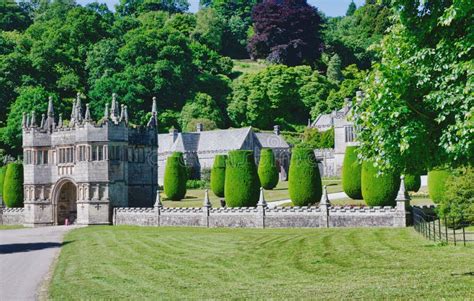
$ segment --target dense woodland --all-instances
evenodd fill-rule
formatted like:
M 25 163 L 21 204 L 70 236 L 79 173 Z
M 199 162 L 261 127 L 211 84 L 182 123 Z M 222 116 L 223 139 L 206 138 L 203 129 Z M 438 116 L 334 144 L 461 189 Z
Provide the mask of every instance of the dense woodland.
M 24 111 L 36 111 L 38 116 L 46 111 L 48 95 L 54 98 L 56 114 L 62 113 L 66 124 L 77 92 L 90 105 L 93 117 L 97 120 L 103 116 L 104 106 L 111 101 L 111 93 L 117 93 L 119 102 L 129 106 L 132 124 L 145 124 L 150 113 L 152 97 L 158 98 L 159 130 L 164 133 L 172 127 L 186 131 L 193 130 L 196 122 L 203 122 L 208 129 L 247 126 L 267 130 L 277 123 L 286 131 L 302 133 L 309 119 L 341 107 L 345 98 L 354 98 L 356 90 L 363 89 L 367 97 L 357 107 L 357 122 L 361 129 L 360 140 L 366 157 L 374 158 L 380 166 L 424 168 L 431 164 L 455 164 L 473 160 L 474 153 L 473 106 L 473 7 L 469 0 L 437 1 L 403 0 L 368 0 L 360 8 L 351 3 L 344 17 L 327 17 L 304 0 L 201 0 L 201 10 L 194 14 L 187 12 L 189 5 L 186 0 L 121 0 L 112 13 L 105 4 L 92 3 L 82 7 L 71 0 L 32 0 L 24 1 L 2 0 L 0 8 L 0 147 L 12 154 L 18 154 L 21 146 L 21 116 Z M 316 140 L 327 144 L 327 138 L 306 132 L 302 137 L 311 145 Z M 242 72 L 236 65 L 246 65 L 248 71 Z

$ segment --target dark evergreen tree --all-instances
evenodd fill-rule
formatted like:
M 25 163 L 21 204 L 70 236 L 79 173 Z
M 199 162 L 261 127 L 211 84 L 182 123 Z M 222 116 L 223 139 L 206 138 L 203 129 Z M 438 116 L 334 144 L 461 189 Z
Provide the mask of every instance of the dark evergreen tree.
M 15 207 L 23 207 L 23 164 L 15 162 L 7 165 L 3 187 L 3 197 L 5 205 L 10 208 Z
M 166 164 L 165 170 L 164 183 L 164 191 L 168 199 L 175 201 L 179 201 L 185 197 L 186 193 L 187 172 L 182 153 L 176 151 L 172 156 L 168 157 Z
M 294 205 L 299 206 L 305 206 L 314 204 L 320 201 L 322 194 L 322 184 L 317 161 L 315 157 L 313 149 L 309 148 L 296 147 L 293 150 L 291 158 L 289 173 L 289 191 L 290 197 Z
M 232 207 L 249 207 L 256 206 L 258 201 L 260 184 L 256 166 L 254 160 L 254 156 L 252 151 L 240 150 L 230 151 L 226 165 L 225 182 L 225 198 L 227 206 Z
M 355 3 L 353 2 L 355 1 L 351 1 L 351 3 L 350 3 L 346 12 L 346 16 L 352 16 L 355 12 L 357 8 Z
M 346 150 L 343 163 L 342 174 L 342 182 L 343 190 L 350 198 L 355 199 L 362 199 L 361 174 L 362 165 L 357 161 L 357 155 L 354 151 L 358 148 L 355 146 L 347 146 Z
M 321 30 L 322 19 L 315 8 L 307 4 L 306 0 L 283 0 L 279 1 L 271 0 L 267 0 L 255 6 L 252 14 L 254 34 L 250 40 L 248 47 L 250 54 L 253 59 L 264 58 L 272 62 L 285 64 L 291 66 L 299 65 L 304 63 L 313 65 L 317 59 L 321 56 L 323 46 L 320 29 Z
M 364 162 L 362 165 L 362 174 L 361 178 L 362 194 L 363 198 L 367 205 L 372 206 L 395 206 L 395 199 L 400 186 L 400 175 L 394 171 L 386 171 L 382 174 L 380 174 L 380 170 L 371 162 Z
M 227 156 L 225 155 L 216 155 L 215 157 L 213 166 L 211 170 L 211 174 L 210 178 L 211 184 L 211 188 L 214 194 L 219 197 L 224 197 L 225 195 L 225 178 L 226 166 Z
M 338 54 L 336 52 L 331 58 L 328 64 L 327 74 L 327 78 L 332 81 L 337 83 L 343 80 L 343 76 L 341 68 L 341 64 L 342 64 L 341 60 Z

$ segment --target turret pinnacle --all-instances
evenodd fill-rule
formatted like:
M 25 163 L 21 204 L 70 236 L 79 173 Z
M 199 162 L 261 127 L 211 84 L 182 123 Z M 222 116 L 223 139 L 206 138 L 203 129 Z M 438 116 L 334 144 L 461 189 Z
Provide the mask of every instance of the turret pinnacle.
M 116 99 L 116 95 L 114 92 L 112 95 L 112 101 L 110 113 L 110 119 L 114 122 L 116 123 L 118 121 L 119 107 L 118 101 Z
M 76 122 L 81 123 L 83 119 L 82 114 L 82 106 L 81 102 L 80 93 L 77 94 L 76 105 L 75 118 Z
M 109 110 L 108 103 L 105 104 L 104 113 L 104 117 L 103 115 L 104 120 L 108 120 L 109 118 Z
M 152 116 L 151 116 L 149 121 L 147 125 L 148 127 L 152 127 L 153 128 L 157 127 L 157 106 L 156 97 L 153 97 L 152 110 Z
M 47 116 L 50 117 L 54 117 L 53 99 L 53 98 L 50 95 L 48 103 L 48 107 Z
M 54 114 L 53 101 L 52 97 L 50 95 L 49 99 L 48 104 L 47 118 L 45 122 L 42 127 L 42 128 L 47 130 L 51 132 L 54 130 L 55 126 Z
M 122 121 L 124 121 L 127 125 L 129 120 L 128 115 L 128 110 L 126 104 L 123 108 L 123 117 Z
M 27 121 L 27 117 L 26 112 L 23 112 L 22 119 L 22 128 L 26 128 L 28 125 Z
M 86 110 L 84 120 L 86 122 L 90 122 L 91 120 L 91 116 L 89 106 L 89 104 L 86 104 Z
M 63 127 L 63 122 L 62 113 L 60 113 L 59 116 L 58 127 L 61 128 Z
M 76 121 L 76 100 L 73 100 L 72 109 L 70 119 L 69 126 L 73 127 Z M 79 96 L 79 92 L 77 95 Z
M 42 128 L 42 130 L 45 126 L 45 114 L 42 114 L 42 116 L 40 124 L 40 128 Z
M 35 111 L 32 111 L 31 116 L 31 122 L 30 127 L 34 127 L 38 126 L 36 124 L 36 118 Z

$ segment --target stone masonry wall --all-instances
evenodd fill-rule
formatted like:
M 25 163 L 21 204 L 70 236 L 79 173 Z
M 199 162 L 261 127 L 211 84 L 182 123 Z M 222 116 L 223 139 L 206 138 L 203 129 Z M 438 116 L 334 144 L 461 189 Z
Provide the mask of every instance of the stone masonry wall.
M 23 225 L 24 221 L 24 208 L 1 208 L 0 206 L 0 225 Z
M 408 218 L 404 205 L 395 207 L 334 207 L 330 206 L 306 207 L 285 207 L 267 208 L 262 206 L 250 208 L 210 208 L 206 207 L 198 208 L 114 208 L 114 225 L 164 226 L 226 227 L 276 228 L 285 228 L 298 227 L 307 228 L 330 227 L 406 227 Z

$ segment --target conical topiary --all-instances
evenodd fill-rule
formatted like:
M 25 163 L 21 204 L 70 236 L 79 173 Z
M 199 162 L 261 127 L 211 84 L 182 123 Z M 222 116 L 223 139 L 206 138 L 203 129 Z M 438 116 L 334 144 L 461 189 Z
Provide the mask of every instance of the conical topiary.
M 446 184 L 447 180 L 450 175 L 449 170 L 445 169 L 435 169 L 428 172 L 428 189 L 429 195 L 431 199 L 434 203 L 439 203 L 445 200 L 446 194 Z
M 226 165 L 227 155 L 216 155 L 214 161 L 213 166 L 211 170 L 211 175 L 210 179 L 211 183 L 211 189 L 216 196 L 220 197 L 224 197 L 225 195 L 225 179 Z
M 367 205 L 372 206 L 394 206 L 396 197 L 400 186 L 400 175 L 395 172 L 386 171 L 382 174 L 379 174 L 379 169 L 371 162 L 364 162 L 362 165 L 362 175 L 361 179 L 362 189 L 362 196 Z
M 317 160 L 316 160 L 313 149 L 297 147 L 293 149 L 289 171 L 289 191 L 290 197 L 294 205 L 299 206 L 305 206 L 319 202 L 322 195 L 322 184 Z
M 362 199 L 361 175 L 362 165 L 358 162 L 356 153 L 355 152 L 357 148 L 356 146 L 347 146 L 343 163 L 342 174 L 342 182 L 343 190 L 350 198 L 355 199 Z
M 259 178 L 261 185 L 264 189 L 270 190 L 274 188 L 278 183 L 278 179 L 279 175 L 278 170 L 275 163 L 275 158 L 272 149 L 262 149 L 260 155 L 260 159 L 258 168 L 258 172 Z
M 230 152 L 226 163 L 225 184 L 225 195 L 226 205 L 230 207 L 247 207 L 256 206 L 259 198 L 259 191 L 260 185 L 256 166 L 254 160 L 253 152 L 244 150 L 236 150 Z
M 178 201 L 184 198 L 186 194 L 186 184 L 187 180 L 186 169 L 182 153 L 175 153 L 166 159 L 167 161 L 165 169 L 164 182 L 164 191 L 168 199 Z
M 1 168 L 0 166 L 0 198 L 3 197 L 3 189 L 5 174 L 6 170 L 6 166 L 2 166 Z
M 20 163 L 11 163 L 7 165 L 3 186 L 3 196 L 4 202 L 7 207 L 23 207 L 23 165 Z
M 421 186 L 421 177 L 420 175 L 410 174 L 406 174 L 404 175 L 405 187 L 407 191 L 418 192 Z

